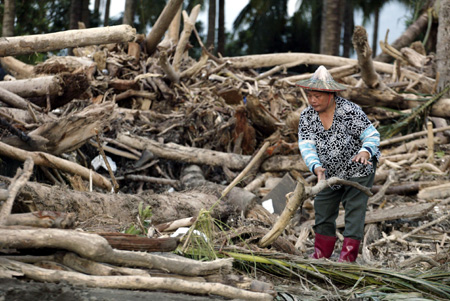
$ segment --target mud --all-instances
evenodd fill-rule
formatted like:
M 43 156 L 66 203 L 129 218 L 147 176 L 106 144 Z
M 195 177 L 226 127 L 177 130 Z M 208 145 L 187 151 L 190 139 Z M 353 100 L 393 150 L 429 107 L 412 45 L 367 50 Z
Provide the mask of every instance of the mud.
M 185 300 L 190 301 L 223 300 L 227 300 L 218 296 L 198 296 L 179 293 L 155 292 L 126 290 L 112 289 L 91 288 L 79 286 L 75 286 L 62 282 L 57 284 L 53 283 L 43 283 L 31 281 L 26 281 L 15 279 L 0 278 L 0 301 L 137 301 L 143 300 L 174 301 L 181 301 Z

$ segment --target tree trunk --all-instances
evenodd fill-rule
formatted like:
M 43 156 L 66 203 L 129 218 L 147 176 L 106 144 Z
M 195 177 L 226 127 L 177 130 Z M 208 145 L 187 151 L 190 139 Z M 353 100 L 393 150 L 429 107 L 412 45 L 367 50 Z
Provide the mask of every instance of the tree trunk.
M 129 42 L 135 39 L 136 33 L 135 29 L 127 25 L 118 25 L 109 27 L 74 30 L 63 31 L 54 33 L 25 36 L 6 38 L 0 41 L 0 56 L 14 56 L 24 54 L 31 54 L 37 52 L 44 52 L 58 50 L 66 48 L 113 43 Z
M 379 19 L 380 15 L 380 8 L 377 6 L 374 12 L 374 23 L 372 41 L 372 57 L 374 57 L 376 56 L 378 40 Z
M 4 10 L 2 28 L 2 37 L 9 37 L 14 36 L 15 15 L 15 0 L 5 0 L 4 3 Z
M 90 12 L 89 8 L 90 0 L 83 0 L 81 10 L 81 20 L 85 25 L 86 29 L 90 27 Z
M 440 0 L 439 19 L 438 33 L 437 50 L 436 56 L 437 66 L 437 70 L 440 76 L 439 75 L 438 89 L 441 90 L 445 87 L 450 84 L 450 0 Z M 450 97 L 450 92 L 445 95 Z
M 345 1 L 344 22 L 344 26 L 343 47 L 343 57 L 345 57 L 349 58 L 352 47 L 352 40 L 351 42 L 354 26 L 354 14 L 353 1 Z
M 70 12 L 69 29 L 78 29 L 78 22 L 82 20 L 81 18 L 82 14 L 82 2 L 84 1 L 76 0 L 71 0 Z
M 337 56 L 339 53 L 340 40 L 341 26 L 341 19 L 342 21 L 341 12 L 341 0 L 323 0 L 322 17 L 321 37 L 320 50 L 321 54 L 333 55 Z
M 219 0 L 218 17 L 218 43 L 217 52 L 224 56 L 225 53 L 226 38 L 225 31 L 226 31 L 225 26 L 225 0 Z
M 105 27 L 109 25 L 110 10 L 111 0 L 106 0 L 105 8 L 104 21 L 103 25 L 105 26 Z
M 208 31 L 207 36 L 206 47 L 208 48 L 212 47 L 213 49 L 215 45 L 215 41 L 216 21 L 216 7 L 217 0 L 209 0 L 208 19 Z
M 166 5 L 155 23 L 146 39 L 147 52 L 149 55 L 153 53 L 161 39 L 176 15 L 179 9 L 183 2 L 183 0 L 170 0 Z
M 409 26 L 405 32 L 396 40 L 394 42 L 391 46 L 398 50 L 402 48 L 410 45 L 420 34 L 424 32 L 428 22 L 428 14 L 426 10 L 413 24 Z M 380 55 L 376 56 L 374 60 L 381 62 L 390 62 L 394 59 L 387 54 L 381 53 Z
M 126 0 L 125 5 L 123 21 L 123 24 L 127 24 L 133 27 L 134 21 L 133 23 L 134 18 L 135 8 L 135 1 L 133 0 Z

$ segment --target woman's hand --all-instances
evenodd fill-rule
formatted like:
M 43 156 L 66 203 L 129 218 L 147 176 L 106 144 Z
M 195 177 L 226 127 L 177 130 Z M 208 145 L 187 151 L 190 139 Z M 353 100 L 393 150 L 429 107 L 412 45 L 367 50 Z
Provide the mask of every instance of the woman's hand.
M 318 179 L 318 181 L 325 180 L 325 171 L 327 170 L 322 167 L 316 167 L 314 170 L 314 172 L 316 175 Z
M 370 155 L 369 153 L 365 151 L 362 151 L 352 158 L 353 163 L 354 162 L 358 162 L 361 163 L 365 165 L 370 164 L 368 165 L 372 165 L 372 163 L 368 160 L 370 159 Z

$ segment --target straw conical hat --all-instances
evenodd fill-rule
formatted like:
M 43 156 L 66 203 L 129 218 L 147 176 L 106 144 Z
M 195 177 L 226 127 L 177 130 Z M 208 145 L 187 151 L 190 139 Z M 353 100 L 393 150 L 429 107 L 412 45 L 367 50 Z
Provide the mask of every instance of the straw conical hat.
M 308 90 L 312 90 L 328 92 L 334 92 L 343 91 L 347 89 L 344 85 L 335 82 L 328 70 L 322 65 L 317 69 L 313 75 L 310 79 L 302 80 L 296 82 L 296 85 Z

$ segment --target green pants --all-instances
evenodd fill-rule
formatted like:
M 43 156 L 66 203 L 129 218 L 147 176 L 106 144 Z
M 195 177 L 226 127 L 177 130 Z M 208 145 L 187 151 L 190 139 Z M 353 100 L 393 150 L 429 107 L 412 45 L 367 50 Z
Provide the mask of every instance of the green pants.
M 358 240 L 362 240 L 364 233 L 365 216 L 367 207 L 368 196 L 356 188 L 347 185 L 343 185 L 337 190 L 333 190 L 328 187 L 317 194 L 314 201 L 315 217 L 315 224 L 313 228 L 315 232 L 323 235 L 332 236 L 336 236 L 336 219 L 339 213 L 339 206 L 341 202 L 345 210 L 345 228 L 343 236 Z M 375 175 L 375 172 L 365 177 L 352 178 L 348 179 L 370 188 L 372 187 Z M 376 162 L 374 162 L 374 171 L 376 168 Z

